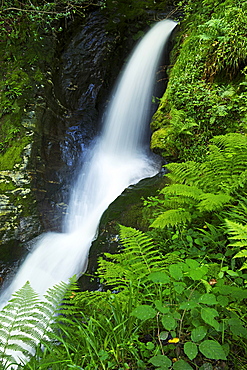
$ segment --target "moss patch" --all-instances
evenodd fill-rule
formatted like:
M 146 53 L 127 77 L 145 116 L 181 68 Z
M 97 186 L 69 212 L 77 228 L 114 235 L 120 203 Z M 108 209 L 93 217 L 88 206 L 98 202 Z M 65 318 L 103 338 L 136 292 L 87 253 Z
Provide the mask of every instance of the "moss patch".
M 12 141 L 11 146 L 8 147 L 5 153 L 1 156 L 0 157 L 0 169 L 3 170 L 13 170 L 15 165 L 20 163 L 23 161 L 22 154 L 24 149 L 29 142 L 30 144 L 30 137 L 28 136 L 24 136 L 22 137 Z

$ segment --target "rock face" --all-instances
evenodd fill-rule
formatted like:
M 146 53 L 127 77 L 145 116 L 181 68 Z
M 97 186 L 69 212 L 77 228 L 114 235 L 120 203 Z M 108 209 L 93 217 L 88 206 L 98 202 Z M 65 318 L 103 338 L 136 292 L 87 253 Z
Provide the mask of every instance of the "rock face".
M 11 169 L 5 168 L 0 172 L 0 232 L 1 236 L 0 257 L 0 269 L 3 278 L 8 271 L 26 252 L 31 245 L 30 241 L 44 231 L 51 230 L 61 231 L 62 221 L 69 198 L 70 190 L 88 147 L 100 128 L 100 120 L 109 97 L 109 93 L 123 63 L 133 46 L 134 42 L 132 35 L 138 32 L 143 25 L 134 25 L 126 30 L 124 40 L 116 29 L 107 31 L 107 21 L 100 12 L 90 13 L 83 21 L 75 20 L 56 40 L 51 42 L 49 51 L 53 56 L 51 65 L 44 64 L 42 72 L 45 77 L 38 81 L 30 95 L 21 118 L 24 131 L 24 139 L 20 137 L 18 162 Z

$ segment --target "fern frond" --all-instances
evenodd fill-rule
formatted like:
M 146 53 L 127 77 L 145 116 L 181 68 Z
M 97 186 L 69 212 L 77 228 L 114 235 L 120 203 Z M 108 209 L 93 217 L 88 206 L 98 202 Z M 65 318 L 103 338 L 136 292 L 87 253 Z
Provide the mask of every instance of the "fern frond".
M 208 211 L 208 212 L 220 210 L 221 209 L 228 203 L 232 200 L 232 197 L 226 194 L 222 193 L 215 194 L 211 193 L 204 193 L 201 197 L 202 200 L 197 204 L 197 208 L 201 211 Z
M 167 226 L 176 226 L 180 224 L 186 224 L 186 223 L 191 221 L 191 216 L 190 212 L 186 211 L 185 209 L 179 208 L 180 209 L 176 209 L 168 210 L 164 212 L 156 218 L 154 222 L 150 225 L 150 227 L 159 228 L 163 228 Z
M 37 294 L 27 282 L 22 288 L 13 294 L 13 298 L 8 303 L 0 312 L 0 357 L 4 360 L 3 364 L 8 367 L 11 363 L 18 364 L 25 362 L 34 354 L 37 347 L 41 340 L 47 336 L 51 327 L 52 322 L 57 311 L 66 292 L 69 288 L 70 284 L 61 283 L 48 290 L 45 296 L 46 301 L 42 301 Z
M 191 186 L 183 184 L 173 184 L 166 187 L 161 190 L 161 193 L 167 195 L 173 195 L 185 197 L 190 198 L 196 200 L 200 200 L 203 193 L 203 191 L 196 186 Z
M 117 289 L 123 289 L 130 283 L 138 285 L 140 280 L 144 281 L 153 270 L 159 270 L 163 264 L 162 259 L 157 250 L 155 250 L 153 242 L 149 237 L 140 231 L 130 227 L 120 226 L 120 238 L 123 249 L 121 253 L 117 254 L 105 254 L 106 259 L 102 257 L 99 261 L 99 266 L 98 275 L 104 280 L 107 285 L 111 285 Z
M 168 177 L 172 182 L 173 183 L 177 183 L 191 185 L 196 185 L 196 187 L 198 182 L 201 178 L 205 178 L 205 173 L 207 170 L 207 164 L 205 163 L 199 163 L 192 161 L 187 161 L 183 163 L 169 163 L 166 167 L 169 171 L 169 173 L 165 176 Z
M 171 163 L 166 166 L 170 172 L 166 175 L 173 183 L 179 183 L 197 187 L 205 192 L 214 192 L 222 191 L 229 194 L 231 193 L 240 187 L 244 187 L 247 183 L 247 136 L 235 133 L 231 133 L 226 135 L 215 136 L 211 141 L 212 144 L 209 145 L 209 152 L 204 163 L 199 163 L 192 161 L 188 161 L 184 163 Z
M 229 220 L 225 220 L 228 230 L 228 231 L 230 235 L 230 239 L 235 240 L 241 240 L 241 245 L 243 246 L 247 246 L 247 225 L 244 225 L 240 223 L 231 221 Z M 232 246 L 236 245 L 236 243 L 233 243 Z

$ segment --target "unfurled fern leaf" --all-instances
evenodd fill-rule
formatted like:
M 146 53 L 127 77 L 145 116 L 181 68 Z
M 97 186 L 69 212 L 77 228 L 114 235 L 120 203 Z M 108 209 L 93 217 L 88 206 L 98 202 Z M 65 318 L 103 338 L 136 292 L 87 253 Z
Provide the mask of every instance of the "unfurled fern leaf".
M 28 282 L 19 290 L 13 294 L 13 298 L 8 303 L 0 312 L 0 356 L 4 368 L 9 368 L 11 364 L 17 364 L 24 363 L 34 354 L 37 347 L 42 339 L 49 335 L 50 328 L 62 300 L 70 286 L 70 284 L 61 283 L 48 290 L 43 300 L 40 299 Z
M 229 220 L 225 220 L 228 230 L 228 231 L 230 235 L 230 239 L 234 240 L 238 240 L 238 241 L 231 244 L 231 246 L 238 246 L 243 247 L 247 246 L 247 225 L 244 225 L 240 223 L 231 221 Z
M 156 219 L 150 226 L 150 227 L 159 228 L 163 228 L 167 226 L 175 226 L 179 224 L 184 224 L 190 221 L 191 219 L 191 213 L 185 210 L 186 209 L 178 208 L 180 209 L 176 209 L 168 210 L 164 212 L 156 218 Z
M 197 187 L 195 186 L 190 186 L 183 184 L 173 184 L 171 185 L 166 187 L 162 189 L 160 193 L 167 195 L 173 195 L 186 197 L 197 200 L 200 200 L 203 193 L 203 191 Z
M 98 274 L 100 278 L 104 280 L 105 284 L 113 287 L 118 290 L 125 289 L 130 283 L 135 287 L 140 286 L 140 284 L 145 284 L 149 281 L 148 277 L 152 272 L 164 270 L 168 269 L 169 264 L 177 262 L 179 258 L 178 256 L 170 255 L 165 257 L 160 255 L 159 251 L 155 248 L 153 240 L 142 232 L 130 227 L 120 226 L 120 238 L 123 248 L 119 254 L 105 254 L 105 258 L 100 258 Z
M 216 194 L 210 193 L 203 193 L 201 197 L 202 200 L 197 204 L 197 208 L 201 211 L 216 211 L 220 209 L 222 209 L 223 206 L 229 203 L 232 199 L 232 197 L 227 194 L 221 193 Z
M 107 258 L 100 258 L 99 263 L 99 268 L 98 273 L 100 277 L 104 278 L 105 282 L 110 285 L 122 288 L 131 281 L 135 282 L 137 275 L 139 280 L 147 276 L 153 269 L 158 268 L 161 264 L 161 258 L 159 254 L 155 249 L 152 240 L 140 231 L 129 227 L 120 226 L 121 243 L 124 248 L 123 253 L 115 254 L 106 253 L 103 255 Z
M 231 221 L 229 220 L 225 220 L 228 231 L 230 235 L 230 239 L 235 241 L 229 245 L 240 248 L 243 248 L 232 258 L 247 258 L 247 248 L 246 250 L 247 244 L 247 225 L 244 225 L 240 223 Z M 241 268 L 242 269 L 246 268 L 247 267 L 247 263 L 245 262 Z

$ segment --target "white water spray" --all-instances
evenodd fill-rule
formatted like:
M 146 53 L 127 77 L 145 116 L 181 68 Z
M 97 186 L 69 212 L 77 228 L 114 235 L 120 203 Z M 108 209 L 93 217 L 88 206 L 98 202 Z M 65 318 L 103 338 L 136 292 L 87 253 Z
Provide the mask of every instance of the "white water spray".
M 88 253 L 92 242 L 96 235 L 101 216 L 107 208 L 129 185 L 134 184 L 144 178 L 154 176 L 159 169 L 157 165 L 148 153 L 144 147 L 144 139 L 150 114 L 151 98 L 156 70 L 163 48 L 176 24 L 174 21 L 166 20 L 158 23 L 152 28 L 138 45 L 129 61 L 113 95 L 112 101 L 108 110 L 102 133 L 97 142 L 91 150 L 86 164 L 82 169 L 81 174 L 73 191 L 64 224 L 64 233 L 48 233 L 44 235 L 22 265 L 13 281 L 0 298 L 0 305 L 3 306 L 13 293 L 24 285 L 27 280 L 38 294 L 43 295 L 48 288 L 62 281 L 67 282 L 72 275 L 78 276 L 86 270 Z

